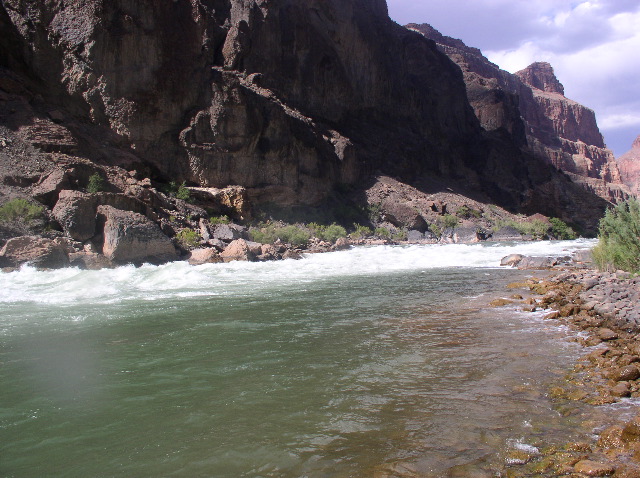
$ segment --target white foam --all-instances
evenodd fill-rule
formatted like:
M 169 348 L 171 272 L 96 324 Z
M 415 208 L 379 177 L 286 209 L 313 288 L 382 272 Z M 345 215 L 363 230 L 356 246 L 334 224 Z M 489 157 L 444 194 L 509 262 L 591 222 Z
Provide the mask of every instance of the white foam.
M 211 264 L 191 266 L 184 262 L 176 262 L 158 266 L 145 265 L 141 267 L 125 266 L 110 270 L 84 271 L 73 268 L 50 271 L 42 271 L 26 266 L 15 272 L 0 273 L 0 303 L 9 304 L 30 303 L 53 304 L 90 303 L 111 303 L 130 300 L 153 300 L 161 298 L 242 294 L 261 289 L 287 287 L 337 277 L 388 274 L 405 271 L 425 271 L 441 268 L 497 268 L 503 256 L 517 253 L 528 255 L 566 255 L 576 250 L 592 248 L 596 241 L 578 240 L 578 241 L 471 244 L 355 247 L 349 250 L 332 253 L 306 255 L 303 259 L 260 263 L 235 262 L 227 264 Z

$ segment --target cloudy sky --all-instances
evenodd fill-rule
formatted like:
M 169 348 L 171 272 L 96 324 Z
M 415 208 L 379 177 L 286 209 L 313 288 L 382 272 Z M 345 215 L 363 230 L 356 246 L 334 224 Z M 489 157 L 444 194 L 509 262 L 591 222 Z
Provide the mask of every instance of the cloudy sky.
M 547 61 L 552 64 L 559 80 L 565 85 L 565 95 L 595 110 L 600 128 L 610 149 L 618 156 L 629 150 L 633 141 L 640 133 L 640 0 L 387 0 L 391 18 L 401 24 L 412 23 L 429 23 L 445 35 L 462 39 L 467 45 L 480 48 L 489 59 L 507 71 L 515 72 L 535 61 Z

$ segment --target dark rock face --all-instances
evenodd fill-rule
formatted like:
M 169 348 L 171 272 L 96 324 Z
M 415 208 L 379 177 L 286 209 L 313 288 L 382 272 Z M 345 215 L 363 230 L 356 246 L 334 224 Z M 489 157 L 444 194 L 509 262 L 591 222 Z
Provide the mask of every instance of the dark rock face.
M 627 198 L 630 191 L 622 184 L 619 170 L 612 154 L 606 147 L 593 111 L 565 97 L 563 85 L 558 81 L 550 64 L 539 61 L 513 75 L 501 69 L 483 56 L 480 50 L 466 46 L 462 41 L 444 36 L 427 24 L 409 24 L 408 28 L 420 32 L 437 43 L 438 47 L 460 66 L 465 78 L 469 99 L 482 126 L 489 131 L 507 130 L 522 146 L 527 145 L 529 151 L 569 175 L 576 182 L 606 199 L 615 201 Z
M 31 87 L 42 99 L 25 103 L 20 120 L 11 120 L 40 151 L 68 155 L 85 154 L 108 165 L 151 169 L 164 178 L 185 180 L 205 188 L 245 187 L 242 197 L 252 204 L 273 203 L 282 206 L 319 206 L 338 185 L 352 185 L 362 192 L 383 173 L 415 185 L 422 176 L 462 180 L 470 191 L 482 191 L 490 201 L 511 209 L 555 216 L 593 228 L 605 205 L 590 193 L 579 190 L 563 176 L 522 149 L 530 135 L 521 120 L 515 93 L 524 83 L 507 74 L 490 75 L 494 70 L 480 54 L 468 60 L 496 82 L 496 88 L 465 84 L 458 68 L 429 40 L 390 21 L 384 0 L 203 0 L 159 2 L 155 0 L 50 0 L 1 0 L 0 11 L 1 45 L 12 53 L 0 56 L 0 66 L 35 79 Z M 410 211 L 397 210 L 398 221 L 421 231 L 425 226 L 416 215 L 411 225 L 404 222 Z M 43 192 L 51 202 L 64 185 L 61 177 Z M 532 88 L 524 88 L 530 99 L 527 104 L 534 104 Z M 561 158 L 567 157 L 558 140 L 557 151 Z M 515 86 L 511 89 L 499 87 L 500 82 Z
M 631 189 L 634 194 L 639 195 L 640 193 L 640 136 L 638 136 L 632 145 L 632 149 L 617 159 L 623 181 Z

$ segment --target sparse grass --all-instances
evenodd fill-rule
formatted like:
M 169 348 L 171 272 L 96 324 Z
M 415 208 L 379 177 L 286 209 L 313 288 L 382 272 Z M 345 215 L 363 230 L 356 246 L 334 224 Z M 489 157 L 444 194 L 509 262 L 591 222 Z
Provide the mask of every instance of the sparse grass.
M 634 273 L 640 273 L 640 203 L 634 199 L 618 204 L 614 209 L 608 210 L 600 222 L 599 231 L 599 243 L 593 250 L 594 260 L 601 270 L 614 270 L 619 269 Z

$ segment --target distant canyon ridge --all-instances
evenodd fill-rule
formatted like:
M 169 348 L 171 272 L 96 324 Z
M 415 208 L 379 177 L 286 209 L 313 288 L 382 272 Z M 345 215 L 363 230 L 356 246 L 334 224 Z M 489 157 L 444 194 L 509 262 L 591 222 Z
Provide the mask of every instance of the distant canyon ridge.
M 592 233 L 608 204 L 629 197 L 631 181 L 626 184 L 610 151 L 606 149 L 592 111 L 564 97 L 562 86 L 547 63 L 537 63 L 513 76 L 490 63 L 478 50 L 443 35 L 426 24 L 403 27 L 390 20 L 385 0 L 179 0 L 160 2 L 153 0 L 0 0 L 0 203 L 15 197 L 34 198 L 52 211 L 64 190 L 84 190 L 91 174 L 104 174 L 109 192 L 136 200 L 112 200 L 108 206 L 136 209 L 163 228 L 173 208 L 157 190 L 171 181 L 206 190 L 240 190 L 241 200 L 226 198 L 228 209 L 240 201 L 244 214 L 250 209 L 294 210 L 310 217 L 322 210 L 339 221 L 346 206 L 363 209 L 377 207 L 399 227 L 427 228 L 433 217 L 436 194 L 448 191 L 516 213 L 552 215 Z

